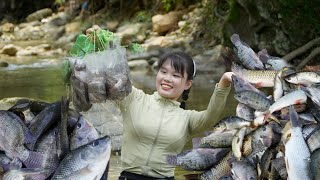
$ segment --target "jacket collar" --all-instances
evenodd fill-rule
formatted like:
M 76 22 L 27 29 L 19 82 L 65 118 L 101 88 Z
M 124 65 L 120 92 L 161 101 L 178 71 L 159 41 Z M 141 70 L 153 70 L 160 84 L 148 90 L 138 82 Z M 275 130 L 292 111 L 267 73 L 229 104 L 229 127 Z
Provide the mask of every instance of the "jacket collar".
M 169 98 L 162 97 L 157 91 L 153 93 L 153 95 L 156 101 L 161 102 L 167 103 L 173 106 L 177 106 L 179 107 L 181 103 L 177 101 L 168 99 Z

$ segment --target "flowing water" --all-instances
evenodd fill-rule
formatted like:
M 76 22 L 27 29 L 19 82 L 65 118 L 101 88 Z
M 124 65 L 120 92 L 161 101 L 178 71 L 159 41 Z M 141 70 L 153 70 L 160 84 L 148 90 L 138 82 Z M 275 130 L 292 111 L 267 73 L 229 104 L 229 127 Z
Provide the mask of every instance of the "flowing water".
M 52 102 L 60 100 L 61 96 L 66 96 L 66 88 L 62 79 L 62 68 L 60 61 L 55 61 L 51 59 L 40 61 L 31 61 L 28 63 L 11 65 L 5 68 L 0 68 L 0 99 L 11 97 L 24 97 L 37 99 Z M 187 109 L 204 110 L 207 106 L 209 100 L 214 89 L 214 84 L 218 81 L 219 75 L 205 74 L 199 74 L 195 79 L 187 103 Z M 152 70 L 147 72 L 131 72 L 132 81 L 134 86 L 143 90 L 147 93 L 153 93 L 155 90 L 155 74 Z M 110 161 L 109 178 L 110 180 L 117 179 L 121 169 L 120 156 L 113 154 Z M 222 115 L 223 116 L 234 114 L 236 104 L 232 92 L 228 99 L 228 103 Z M 197 173 L 195 172 L 190 172 L 177 168 L 176 171 L 176 179 L 184 179 L 184 174 Z M 189 149 L 193 146 L 189 142 L 184 149 Z

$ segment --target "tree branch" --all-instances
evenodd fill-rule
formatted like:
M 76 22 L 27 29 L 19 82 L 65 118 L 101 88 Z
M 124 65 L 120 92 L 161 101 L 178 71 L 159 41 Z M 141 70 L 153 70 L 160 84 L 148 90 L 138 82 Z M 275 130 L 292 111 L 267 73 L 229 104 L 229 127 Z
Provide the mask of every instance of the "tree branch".
M 283 57 L 283 59 L 287 61 L 288 62 L 290 61 L 297 56 L 303 53 L 304 53 L 312 47 L 317 44 L 320 43 L 320 38 L 315 38 L 317 39 L 314 39 L 310 41 L 304 45 L 294 50 Z
M 309 55 L 302 61 L 301 61 L 297 67 L 297 70 L 299 70 L 303 67 L 311 60 L 316 56 L 319 54 L 320 54 L 320 47 L 316 47 L 318 48 L 313 49 Z

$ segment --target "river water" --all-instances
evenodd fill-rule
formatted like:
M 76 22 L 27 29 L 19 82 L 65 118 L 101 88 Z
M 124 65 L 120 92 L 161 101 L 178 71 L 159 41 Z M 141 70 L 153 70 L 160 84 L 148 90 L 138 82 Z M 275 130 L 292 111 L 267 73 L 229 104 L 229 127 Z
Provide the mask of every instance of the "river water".
M 66 87 L 62 79 L 62 70 L 61 61 L 53 59 L 46 59 L 39 61 L 30 61 L 30 63 L 12 64 L 8 67 L 4 68 L 0 68 L 0 99 L 11 97 L 24 97 L 42 100 L 50 102 L 58 101 L 61 97 L 66 95 Z M 208 102 L 214 89 L 214 85 L 219 80 L 220 75 L 214 74 L 199 74 L 195 79 L 187 103 L 187 109 L 204 110 L 207 106 Z M 142 71 L 131 72 L 132 83 L 136 87 L 142 89 L 147 93 L 153 93 L 155 90 L 155 72 L 151 70 L 150 71 L 140 72 Z M 111 157 L 109 173 L 109 180 L 117 179 L 121 169 L 120 156 L 113 154 Z M 236 103 L 231 92 L 228 98 L 227 106 L 221 117 L 236 113 L 235 112 Z M 177 168 L 176 171 L 176 179 L 184 179 L 183 175 L 193 173 L 200 173 L 198 172 L 190 172 Z M 192 147 L 191 142 L 186 145 L 185 149 L 189 149 Z

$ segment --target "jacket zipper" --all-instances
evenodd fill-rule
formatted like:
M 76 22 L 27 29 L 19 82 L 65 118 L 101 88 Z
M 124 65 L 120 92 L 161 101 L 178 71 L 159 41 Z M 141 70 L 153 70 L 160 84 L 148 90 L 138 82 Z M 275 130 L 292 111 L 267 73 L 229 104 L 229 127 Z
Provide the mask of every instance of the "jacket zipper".
M 152 147 L 149 154 L 146 164 L 146 166 L 148 166 L 150 161 L 150 159 L 155 147 L 155 145 L 157 142 L 160 131 L 160 127 L 161 129 L 164 113 L 164 109 L 165 111 L 164 107 L 161 114 L 160 124 L 157 130 L 157 133 L 152 145 Z

